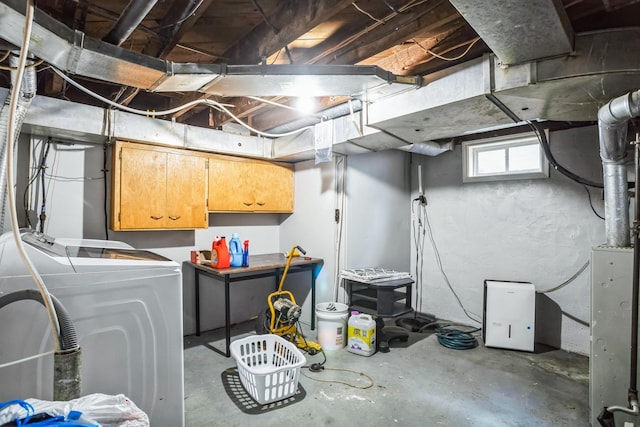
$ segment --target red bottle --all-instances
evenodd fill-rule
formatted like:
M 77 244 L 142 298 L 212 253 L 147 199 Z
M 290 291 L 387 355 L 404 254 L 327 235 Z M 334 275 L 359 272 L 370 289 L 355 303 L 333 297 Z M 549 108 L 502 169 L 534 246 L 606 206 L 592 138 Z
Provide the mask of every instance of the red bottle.
M 226 243 L 225 236 L 218 237 L 217 235 L 212 244 L 212 260 L 211 265 L 215 268 L 230 268 L 230 257 L 229 250 Z

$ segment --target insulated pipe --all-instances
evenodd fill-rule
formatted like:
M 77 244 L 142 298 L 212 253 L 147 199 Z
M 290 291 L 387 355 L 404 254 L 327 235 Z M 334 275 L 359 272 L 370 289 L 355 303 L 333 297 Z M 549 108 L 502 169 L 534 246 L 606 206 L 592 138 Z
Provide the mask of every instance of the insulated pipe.
M 362 101 L 356 99 L 351 101 L 351 106 L 349 102 L 342 103 L 319 112 L 315 115 L 321 115 L 326 120 L 334 119 L 343 116 L 363 110 L 362 109 Z M 321 121 L 319 117 L 306 117 L 273 128 L 268 130 L 269 133 L 284 133 L 300 129 L 307 126 L 313 126 Z
M 119 46 L 128 38 L 148 14 L 157 2 L 157 0 L 131 0 L 118 20 L 111 29 L 109 33 L 103 38 L 103 41 Z
M 627 183 L 625 162 L 626 158 L 626 143 L 627 123 L 629 119 L 640 115 L 640 90 L 615 98 L 599 109 L 598 120 L 600 147 L 600 154 L 603 166 L 605 201 L 605 226 L 607 245 L 615 247 L 626 247 L 630 245 L 629 216 L 627 205 Z
M 8 129 L 9 111 L 10 96 L 8 96 L 0 110 L 0 232 L 4 232 L 4 225 L 6 213 L 7 194 L 6 165 L 5 156 L 10 154 L 6 152 L 6 142 Z M 36 93 L 37 84 L 35 67 L 27 67 L 24 72 L 15 114 L 14 119 L 16 122 L 14 135 L 12 137 L 14 141 L 17 139 L 20 129 L 32 100 Z M 13 68 L 17 68 L 19 52 L 12 52 L 10 60 L 10 64 Z M 16 81 L 16 71 L 11 71 L 11 81 Z
M 405 151 L 422 155 L 432 156 L 436 156 L 448 151 L 452 151 L 454 147 L 454 143 L 450 142 L 442 144 L 431 141 L 424 141 L 426 142 L 416 143 L 401 147 L 398 147 L 399 150 Z

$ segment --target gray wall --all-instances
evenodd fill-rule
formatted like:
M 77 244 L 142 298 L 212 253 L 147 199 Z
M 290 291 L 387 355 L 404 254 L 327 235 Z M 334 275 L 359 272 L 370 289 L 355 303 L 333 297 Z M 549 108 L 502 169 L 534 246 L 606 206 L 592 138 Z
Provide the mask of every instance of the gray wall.
M 418 156 L 413 157 L 412 173 L 417 177 L 417 164 L 422 164 L 423 180 L 427 202 L 426 210 L 445 273 L 465 308 L 481 318 L 483 307 L 483 284 L 485 279 L 524 281 L 533 283 L 538 291 L 552 288 L 569 278 L 589 260 L 591 248 L 604 242 L 604 223 L 591 210 L 585 188 L 552 170 L 548 179 L 462 184 L 462 168 L 461 147 L 457 146 L 455 150 L 434 158 Z M 546 295 L 539 306 L 547 311 L 538 314 L 540 322 L 538 340 L 550 344 L 560 344 L 563 349 L 585 354 L 589 354 L 589 328 L 571 319 L 567 314 L 588 322 L 590 317 L 590 274 L 588 268 L 573 282 L 560 290 Z M 602 183 L 596 127 L 586 127 L 550 133 L 551 149 L 559 163 L 575 173 Z M 421 276 L 422 310 L 445 319 L 473 324 L 460 308 L 437 265 L 430 239 L 425 237 L 423 269 Z M 596 211 L 602 214 L 603 208 L 601 190 L 590 189 Z M 412 247 L 412 272 L 417 264 L 413 260 L 417 250 Z M 417 183 L 413 187 L 413 197 L 417 196 Z
M 324 259 L 324 266 L 318 277 L 317 288 L 317 302 L 336 301 L 345 302 L 346 298 L 339 279 L 339 271 L 346 268 L 373 267 L 386 267 L 408 272 L 409 267 L 409 196 L 408 155 L 399 151 L 380 152 L 346 157 L 335 155 L 332 163 L 321 163 L 317 165 L 312 161 L 295 164 L 295 213 L 282 222 L 280 233 L 282 242 L 291 242 L 287 246 L 298 243 L 313 255 Z M 312 309 L 307 298 L 302 312 L 308 313 Z M 335 223 L 335 209 L 340 211 L 340 223 Z

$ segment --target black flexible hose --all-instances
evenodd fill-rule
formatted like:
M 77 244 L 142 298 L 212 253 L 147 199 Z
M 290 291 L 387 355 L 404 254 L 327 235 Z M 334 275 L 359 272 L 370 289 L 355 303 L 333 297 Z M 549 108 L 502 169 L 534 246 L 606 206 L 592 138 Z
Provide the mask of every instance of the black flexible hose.
M 51 295 L 51 300 L 58 317 L 59 327 L 60 325 L 61 351 L 69 351 L 79 348 L 78 339 L 75 327 L 69 314 L 57 298 Z M 44 306 L 44 302 L 42 296 L 39 291 L 31 289 L 26 289 L 0 296 L 0 309 L 5 306 L 14 302 L 25 300 L 33 300 L 39 302 Z
M 598 188 L 604 188 L 603 184 L 588 180 L 573 173 L 557 163 L 551 151 L 545 132 L 535 123 L 527 120 L 527 124 L 533 129 L 537 136 L 549 164 L 559 172 L 572 180 L 583 185 Z

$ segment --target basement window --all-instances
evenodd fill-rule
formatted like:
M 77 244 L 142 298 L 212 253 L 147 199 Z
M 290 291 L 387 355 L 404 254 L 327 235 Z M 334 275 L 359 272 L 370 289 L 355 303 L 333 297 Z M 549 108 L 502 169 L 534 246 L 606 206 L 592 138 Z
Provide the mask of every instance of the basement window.
M 481 140 L 463 142 L 463 182 L 471 182 L 525 179 L 544 178 L 549 177 L 549 166 L 536 135 L 531 133 L 505 136 Z

